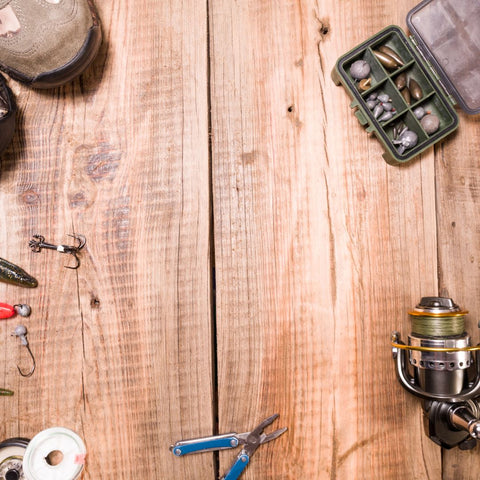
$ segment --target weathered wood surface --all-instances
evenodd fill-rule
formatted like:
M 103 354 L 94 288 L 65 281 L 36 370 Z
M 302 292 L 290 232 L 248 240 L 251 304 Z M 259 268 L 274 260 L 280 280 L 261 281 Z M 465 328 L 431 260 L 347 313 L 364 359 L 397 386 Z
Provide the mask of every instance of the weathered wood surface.
M 474 342 L 478 343 L 478 322 L 480 318 L 480 301 L 477 293 L 480 287 L 480 236 L 480 222 L 478 216 L 480 201 L 480 191 L 478 178 L 480 143 L 480 118 L 470 118 L 466 115 L 461 115 L 461 127 L 452 141 L 446 142 L 436 152 L 436 176 L 439 260 L 439 286 L 441 295 L 450 295 L 470 311 L 467 324 L 468 331 L 473 333 Z M 480 466 L 480 457 L 478 448 L 468 452 L 461 452 L 457 449 L 445 452 L 442 460 L 446 479 L 462 478 L 466 480 L 477 479 Z
M 52 92 L 33 92 L 12 82 L 22 114 L 14 143 L 1 162 L 2 256 L 17 261 L 38 277 L 40 285 L 34 292 L 1 285 L 1 300 L 13 302 L 29 301 L 34 312 L 27 322 L 31 345 L 38 362 L 37 372 L 29 379 L 19 378 L 15 362 L 28 360 L 18 341 L 9 336 L 17 320 L 1 323 L 4 345 L 1 382 L 15 391 L 15 397 L 2 399 L 3 419 L 0 437 L 31 436 L 43 429 L 59 425 L 74 429 L 84 438 L 89 453 L 85 478 L 214 478 L 212 457 L 207 455 L 178 461 L 168 450 L 170 442 L 189 435 L 196 436 L 212 431 L 211 299 L 207 73 L 207 20 L 205 3 L 145 0 L 133 3 L 108 1 L 98 3 L 106 38 L 96 62 L 80 80 Z M 77 272 L 62 268 L 69 259 L 55 252 L 31 253 L 26 245 L 31 234 L 40 233 L 53 242 L 66 243 L 70 232 L 84 233 L 88 240 Z
M 382 160 L 380 144 L 367 136 L 350 111 L 348 95 L 331 81 L 330 72 L 338 56 L 389 24 L 405 27 L 405 16 L 416 2 L 306 0 L 279 2 L 215 0 L 199 2 L 106 0 L 98 5 L 106 39 L 93 66 L 74 83 L 50 92 L 36 92 L 11 81 L 21 111 L 14 143 L 1 158 L 0 185 L 1 256 L 21 264 L 40 280 L 35 291 L 0 284 L 0 301 L 31 303 L 34 312 L 26 322 L 38 366 L 32 378 L 21 379 L 14 365 L 28 366 L 26 352 L 10 334 L 19 319 L 0 324 L 4 347 L 0 369 L 4 387 L 15 389 L 14 398 L 2 398 L 0 437 L 32 436 L 44 428 L 61 425 L 79 432 L 90 451 L 84 479 L 214 479 L 225 471 L 237 452 L 174 458 L 167 448 L 175 440 L 220 432 L 245 431 L 270 414 L 281 413 L 275 426 L 290 428 L 281 438 L 259 449 L 242 479 L 431 479 L 475 478 L 480 464 L 479 452 L 443 452 L 424 435 L 420 402 L 405 393 L 396 380 L 388 342 L 394 328 L 406 335 L 410 327 L 406 313 L 423 295 L 448 294 L 472 313 L 468 327 L 474 333 L 480 309 L 476 294 L 480 282 L 477 210 L 478 202 L 477 160 L 480 144 L 477 119 L 461 115 L 459 132 L 405 167 L 391 167 Z M 72 231 L 85 234 L 88 242 L 77 271 L 62 268 L 69 258 L 50 251 L 33 254 L 26 245 L 34 232 L 64 244 Z
M 263 449 L 249 469 L 246 478 L 441 478 L 440 450 L 423 436 L 419 402 L 405 395 L 395 380 L 387 341 L 392 328 L 407 329 L 405 310 L 415 304 L 421 294 L 437 291 L 435 199 L 433 151 L 405 168 L 393 168 L 382 162 L 380 145 L 367 137 L 349 110 L 346 93 L 332 84 L 329 73 L 338 56 L 391 22 L 403 24 L 409 5 L 399 8 L 388 2 L 368 2 L 289 2 L 282 6 L 267 2 L 211 2 L 212 36 L 212 97 L 214 228 L 217 289 L 217 321 L 219 369 L 219 414 L 221 430 L 232 428 L 241 418 L 250 420 L 278 410 L 290 431 L 284 438 Z

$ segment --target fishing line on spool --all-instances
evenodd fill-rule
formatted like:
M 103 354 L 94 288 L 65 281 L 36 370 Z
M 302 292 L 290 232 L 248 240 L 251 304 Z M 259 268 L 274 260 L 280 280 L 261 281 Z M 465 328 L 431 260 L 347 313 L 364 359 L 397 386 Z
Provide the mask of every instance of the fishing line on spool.
M 0 480 L 78 480 L 84 468 L 86 453 L 86 448 L 81 438 L 71 430 L 61 427 L 54 427 L 40 432 L 31 440 L 23 438 L 13 438 L 0 443 Z
M 80 476 L 83 470 L 86 456 L 86 448 L 84 443 L 80 437 L 74 432 L 68 429 L 61 427 L 55 427 L 43 431 L 36 435 L 29 443 L 24 456 L 23 463 L 23 468 L 26 480 L 77 480 Z

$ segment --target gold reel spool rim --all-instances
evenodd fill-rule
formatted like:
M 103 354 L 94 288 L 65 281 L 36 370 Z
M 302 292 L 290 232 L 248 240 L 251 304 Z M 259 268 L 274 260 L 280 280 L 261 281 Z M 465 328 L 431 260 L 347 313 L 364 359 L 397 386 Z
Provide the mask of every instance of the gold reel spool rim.
M 419 351 L 426 352 L 441 352 L 446 353 L 461 352 L 465 352 L 480 351 L 480 345 L 471 346 L 465 347 L 452 348 L 448 347 L 438 347 L 416 346 L 408 345 L 392 341 L 390 345 L 394 348 L 397 348 L 403 350 Z
M 411 310 L 412 311 L 408 311 L 408 314 L 412 316 L 423 317 L 434 317 L 438 318 L 447 317 L 459 317 L 467 315 L 470 311 L 465 310 L 454 312 L 438 312 L 440 313 Z

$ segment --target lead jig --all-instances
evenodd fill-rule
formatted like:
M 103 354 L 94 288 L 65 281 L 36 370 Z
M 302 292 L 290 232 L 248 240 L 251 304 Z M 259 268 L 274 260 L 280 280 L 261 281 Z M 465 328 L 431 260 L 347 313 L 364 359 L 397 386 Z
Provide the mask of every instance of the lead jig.
M 38 284 L 37 280 L 20 267 L 0 257 L 0 280 L 7 283 L 19 286 L 30 288 L 35 288 Z
M 17 364 L 17 368 L 21 376 L 28 377 L 32 376 L 34 372 L 36 367 L 36 363 L 35 358 L 30 348 L 29 343 L 26 337 L 27 333 L 27 328 L 23 325 L 18 325 L 12 334 L 12 336 L 16 336 L 20 338 L 21 342 L 27 349 L 31 357 L 33 363 L 30 371 L 27 373 L 23 372 Z
M 13 317 L 15 314 L 19 314 L 20 316 L 27 317 L 31 314 L 31 307 L 26 304 L 19 304 L 11 305 L 4 303 L 0 303 L 0 319 L 7 319 Z

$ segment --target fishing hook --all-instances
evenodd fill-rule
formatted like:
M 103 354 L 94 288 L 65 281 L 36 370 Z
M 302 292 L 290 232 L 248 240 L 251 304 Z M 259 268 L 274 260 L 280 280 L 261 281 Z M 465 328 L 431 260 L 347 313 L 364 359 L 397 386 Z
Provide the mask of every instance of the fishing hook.
M 29 343 L 26 337 L 27 333 L 27 328 L 23 325 L 18 325 L 12 334 L 12 336 L 16 336 L 20 338 L 21 342 L 27 349 L 32 359 L 33 364 L 31 370 L 27 373 L 23 372 L 17 364 L 17 368 L 21 376 L 28 377 L 32 376 L 34 372 L 36 367 L 36 363 L 35 358 L 30 348 Z
M 72 255 L 76 261 L 76 266 L 65 266 L 65 268 L 74 269 L 78 269 L 80 265 L 80 260 L 77 254 L 82 250 L 86 243 L 86 239 L 85 236 L 78 234 L 71 235 L 67 235 L 71 237 L 77 241 L 77 245 L 56 245 L 49 243 L 45 242 L 45 237 L 41 235 L 33 235 L 32 240 L 29 241 L 29 246 L 33 252 L 37 253 L 41 251 L 43 248 L 58 251 L 58 252 Z

